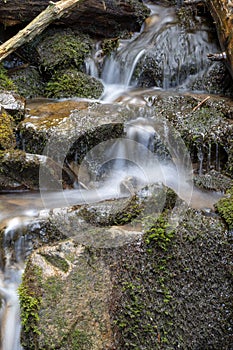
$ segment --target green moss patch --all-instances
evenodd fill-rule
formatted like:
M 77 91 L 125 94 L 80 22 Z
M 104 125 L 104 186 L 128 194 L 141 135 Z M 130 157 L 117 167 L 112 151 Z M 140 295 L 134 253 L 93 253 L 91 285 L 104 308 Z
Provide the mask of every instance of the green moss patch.
M 40 333 L 38 326 L 39 318 L 39 314 L 42 298 L 42 292 L 40 286 L 35 282 L 41 280 L 42 272 L 40 268 L 33 266 L 29 264 L 26 271 L 23 276 L 22 284 L 19 286 L 18 291 L 20 301 L 21 313 L 21 318 L 23 330 L 23 345 L 25 349 L 29 349 L 32 343 L 34 345 L 34 349 L 38 348 L 37 338 Z
M 63 258 L 57 254 L 40 254 L 51 264 L 59 269 L 64 272 L 68 272 L 69 268 L 69 265 L 67 261 Z
M 0 90 L 11 90 L 16 91 L 17 89 L 14 83 L 7 75 L 7 70 L 2 66 L 4 65 L 0 64 Z
M 229 229 L 233 229 L 233 187 L 226 192 L 227 195 L 224 198 L 220 199 L 216 205 L 216 207 L 219 213 L 223 218 L 225 220 L 229 227 Z

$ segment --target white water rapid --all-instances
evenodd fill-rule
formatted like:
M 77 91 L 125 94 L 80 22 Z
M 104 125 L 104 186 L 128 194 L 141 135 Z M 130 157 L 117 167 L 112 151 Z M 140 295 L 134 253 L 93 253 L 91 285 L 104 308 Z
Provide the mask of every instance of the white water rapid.
M 147 185 L 160 183 L 173 189 L 182 199 L 195 208 L 212 208 L 220 195 L 205 193 L 193 187 L 192 178 L 192 167 L 190 163 L 183 163 L 171 154 L 163 160 L 156 156 L 156 146 L 155 141 L 158 137 L 155 125 L 148 118 L 139 118 L 125 125 L 126 138 L 109 143 L 92 184 L 86 189 L 75 189 L 58 192 L 24 193 L 1 194 L 0 201 L 0 222 L 6 227 L 2 245 L 2 252 L 0 278 L 0 295 L 2 302 L 0 313 L 1 325 L 1 350 L 21 350 L 20 339 L 20 314 L 17 290 L 24 267 L 25 258 L 32 248 L 29 239 L 22 236 L 15 236 L 14 227 L 24 226 L 25 220 L 33 220 L 43 208 L 49 209 L 67 207 L 77 204 L 98 202 L 108 199 L 118 198 L 132 195 L 132 191 L 140 189 Z M 100 77 L 94 58 L 86 62 L 86 69 L 89 74 L 99 78 L 103 81 L 105 88 L 101 101 L 111 103 L 124 92 L 129 91 L 140 82 L 140 76 L 139 67 L 143 67 L 143 63 L 156 55 L 162 78 L 152 89 L 160 89 L 183 88 L 187 86 L 194 75 L 200 74 L 209 67 L 203 58 L 210 52 L 215 51 L 208 42 L 206 33 L 203 29 L 196 33 L 192 32 L 184 34 L 181 27 L 177 26 L 177 19 L 173 9 L 159 6 L 151 6 L 152 16 L 145 22 L 140 33 L 136 33 L 130 40 L 122 40 L 119 50 L 106 60 Z M 128 192 L 122 191 L 122 183 L 129 179 L 135 179 L 135 187 L 128 187 Z M 88 154 L 85 160 L 87 164 L 91 164 L 95 159 L 98 148 Z M 187 76 L 181 76 L 181 70 L 183 66 L 187 67 Z M 192 76 L 189 71 L 195 72 Z

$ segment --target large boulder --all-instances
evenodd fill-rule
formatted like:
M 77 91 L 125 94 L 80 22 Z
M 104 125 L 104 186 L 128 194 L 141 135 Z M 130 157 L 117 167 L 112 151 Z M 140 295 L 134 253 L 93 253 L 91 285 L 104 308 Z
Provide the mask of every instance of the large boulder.
M 17 70 L 17 69 L 11 73 L 11 79 L 14 83 L 17 88 L 18 93 L 25 98 L 30 98 L 39 96 L 43 96 L 44 94 L 45 85 L 43 79 L 38 70 L 33 66 L 27 66 Z
M 232 309 L 230 297 L 232 290 L 232 276 L 230 272 L 230 261 L 231 251 L 229 237 L 221 220 L 216 217 L 205 217 L 200 211 L 188 210 L 176 228 L 168 224 L 166 211 L 156 221 L 154 217 L 146 217 L 143 222 L 144 234 L 137 227 L 129 229 L 120 227 L 100 228 L 82 226 L 84 233 L 77 229 L 78 218 L 73 216 L 74 223 L 66 221 L 61 217 L 59 221 L 62 229 L 73 234 L 74 238 L 41 248 L 33 253 L 28 260 L 22 283 L 19 290 L 22 312 L 23 333 L 22 337 L 24 348 L 52 349 L 56 347 L 60 349 L 131 349 L 136 346 L 151 349 L 162 346 L 166 349 L 177 347 L 188 349 L 200 348 L 229 349 L 231 342 L 230 324 Z M 28 308 L 28 299 L 33 301 Z

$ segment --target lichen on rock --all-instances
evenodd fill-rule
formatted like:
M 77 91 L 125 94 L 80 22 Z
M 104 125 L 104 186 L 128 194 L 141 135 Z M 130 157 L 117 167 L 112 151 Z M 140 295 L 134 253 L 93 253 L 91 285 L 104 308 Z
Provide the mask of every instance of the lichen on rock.
M 14 132 L 14 129 L 13 129 L 15 125 L 14 120 L 5 110 L 3 107 L 0 107 L 0 150 L 4 150 L 11 149 L 15 148 L 16 144 L 16 140 Z

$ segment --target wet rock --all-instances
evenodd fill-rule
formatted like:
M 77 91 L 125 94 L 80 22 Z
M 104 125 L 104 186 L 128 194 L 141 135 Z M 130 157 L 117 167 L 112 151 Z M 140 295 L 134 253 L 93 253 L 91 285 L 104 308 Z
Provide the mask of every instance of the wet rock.
M 153 119 L 164 116 L 179 133 L 187 148 L 190 154 L 194 169 L 200 174 L 214 169 L 218 171 L 224 171 L 228 176 L 232 177 L 232 141 L 233 125 L 231 121 L 233 105 L 231 99 L 220 97 L 213 95 L 177 94 L 173 94 L 165 92 L 148 92 L 143 93 L 144 99 L 149 106 L 153 106 L 153 112 L 156 116 L 151 115 Z M 176 141 L 171 139 L 170 143 Z M 147 115 L 150 115 L 150 110 Z
M 57 72 L 47 84 L 46 87 L 46 91 L 45 95 L 48 97 L 57 98 L 80 97 L 80 98 L 99 99 L 103 92 L 103 85 L 100 81 L 95 78 L 88 75 L 77 70 L 71 68 Z
M 204 89 L 207 93 L 216 94 L 224 94 L 224 96 L 233 96 L 232 81 L 232 79 L 224 63 L 223 63 L 218 62 L 212 65 L 211 65 L 209 69 L 203 74 L 201 78 L 194 79 L 190 81 L 187 85 L 187 89 L 191 91 L 204 91 Z
M 153 15 L 145 21 L 144 30 L 131 46 L 131 51 L 136 53 L 136 50 L 143 53 L 137 63 L 133 79 L 138 87 L 148 88 L 153 86 L 165 89 L 172 88 L 177 88 L 180 90 L 206 91 L 210 93 L 219 93 L 233 96 L 231 77 L 223 63 L 212 63 L 206 56 L 212 52 L 217 52 L 221 50 L 213 35 L 214 30 L 205 14 L 200 14 L 190 9 L 181 8 L 176 11 L 166 10 L 162 13 Z M 159 31 L 154 32 L 151 30 L 149 35 L 146 30 L 153 25 L 161 27 Z M 148 44 L 140 46 L 140 40 Z M 163 22 L 166 17 L 165 25 Z
M 143 217 L 150 215 L 154 215 L 155 219 L 162 212 L 168 209 L 172 210 L 176 204 L 177 196 L 172 190 L 166 187 L 161 184 L 157 184 L 145 186 L 142 184 L 133 188 L 132 187 L 128 188 L 128 183 L 126 184 L 127 179 L 120 183 L 118 194 L 128 196 L 125 198 L 103 201 L 99 203 L 85 205 L 80 209 L 79 214 L 82 217 L 89 223 L 93 225 L 99 226 L 124 225 L 128 225 L 133 227 L 142 220 Z M 130 180 L 130 186 L 133 184 Z
M 30 98 L 44 95 L 44 83 L 41 76 L 36 68 L 31 66 L 28 66 L 28 67 L 21 69 L 16 70 L 15 72 L 11 73 L 11 78 L 14 83 L 17 87 L 17 90 L 19 94 L 25 98 Z
M 232 179 L 220 173 L 215 170 L 211 170 L 210 172 L 201 176 L 196 175 L 194 178 L 194 182 L 196 186 L 203 189 L 215 191 L 224 192 L 232 186 Z
M 30 114 L 18 127 L 20 145 L 26 152 L 40 154 L 44 152 L 55 160 L 61 162 L 67 157 L 69 161 L 75 160 L 79 164 L 87 152 L 94 147 L 102 142 L 119 137 L 123 134 L 123 122 L 136 116 L 139 112 L 137 107 L 130 110 L 127 107 L 118 105 L 104 105 L 96 103 L 79 102 L 71 101 L 64 101 L 57 103 L 47 103 L 43 106 L 31 109 Z M 101 157 L 102 152 L 98 155 Z
M 14 117 L 15 121 L 17 122 L 23 119 L 25 114 L 25 102 L 24 98 L 20 97 L 17 93 L 8 91 L 4 91 L 0 92 L 0 104 L 10 115 Z
M 29 154 L 18 150 L 12 150 L 1 154 L 0 161 L 0 191 L 23 190 L 40 190 L 40 180 L 43 178 L 47 179 L 42 183 L 47 185 L 47 189 L 53 190 L 73 186 L 74 179 L 60 166 L 51 159 L 45 156 Z
M 97 259 L 88 248 L 77 244 L 72 241 L 66 241 L 51 247 L 46 247 L 39 250 L 32 254 L 30 258 L 30 263 L 26 269 L 23 280 L 23 287 L 21 287 L 24 296 L 33 295 L 38 300 L 38 309 L 36 314 L 39 315 L 40 322 L 39 323 L 32 307 L 28 309 L 28 305 L 23 303 L 25 298 L 21 297 L 21 306 L 23 315 L 26 313 L 31 314 L 30 321 L 30 325 L 26 322 L 27 331 L 23 335 L 23 345 L 26 350 L 33 346 L 39 349 L 51 349 L 55 347 L 61 349 L 107 349 L 112 348 L 114 340 L 109 311 L 109 303 L 112 286 L 110 275 L 109 267 L 105 265 L 103 261 Z M 39 276 L 37 280 L 33 277 L 29 279 L 29 274 L 34 276 L 36 270 Z M 33 336 L 33 329 L 38 331 Z

